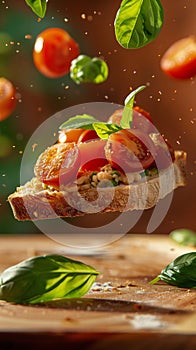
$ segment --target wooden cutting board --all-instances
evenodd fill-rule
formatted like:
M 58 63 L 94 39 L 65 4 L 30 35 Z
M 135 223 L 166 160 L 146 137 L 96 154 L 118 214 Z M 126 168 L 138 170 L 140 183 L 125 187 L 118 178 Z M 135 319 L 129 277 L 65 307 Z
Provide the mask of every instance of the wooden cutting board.
M 169 345 L 171 349 L 196 349 L 196 290 L 179 288 L 159 282 L 155 285 L 149 285 L 149 281 L 153 279 L 165 266 L 181 254 L 194 250 L 194 248 L 180 246 L 172 241 L 167 235 L 128 235 L 102 249 L 98 249 L 93 252 L 84 250 L 78 251 L 62 245 L 41 234 L 39 235 L 0 235 L 0 273 L 8 267 L 32 256 L 54 253 L 62 254 L 91 265 L 101 272 L 94 286 L 83 298 L 70 300 L 54 301 L 43 305 L 33 306 L 16 305 L 0 300 L 0 336 L 1 344 L 0 349 L 6 350 L 14 344 L 25 349 L 28 343 L 28 350 L 38 348 L 38 344 L 51 349 L 70 346 L 74 349 L 88 346 L 88 349 L 108 349 L 112 346 L 125 349 L 131 345 L 141 349 L 151 346 L 155 349 L 162 349 Z

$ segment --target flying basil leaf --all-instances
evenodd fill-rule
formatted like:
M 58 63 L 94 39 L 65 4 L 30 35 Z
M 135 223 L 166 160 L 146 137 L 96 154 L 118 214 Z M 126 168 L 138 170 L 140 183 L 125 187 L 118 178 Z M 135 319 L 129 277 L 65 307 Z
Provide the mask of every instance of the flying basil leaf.
M 182 255 L 178 257 L 172 262 L 164 268 L 158 276 L 150 282 L 150 284 L 154 284 L 160 280 L 172 285 L 184 288 L 196 288 L 196 252 L 191 252 Z
M 196 233 L 194 231 L 187 229 L 176 229 L 170 233 L 170 237 L 176 242 L 183 245 L 190 246 L 195 246 L 196 248 Z
M 47 0 L 25 0 L 28 6 L 30 6 L 33 12 L 38 16 L 42 18 L 44 17 L 46 12 L 47 6 Z
M 74 260 L 58 255 L 46 255 L 42 256 L 39 256 L 28 259 L 20 263 L 5 270 L 0 277 L 0 299 L 16 303 L 29 303 L 31 304 L 43 302 L 56 299 L 73 298 L 78 298 L 88 292 L 95 280 L 97 275 L 99 274 L 94 268 L 79 261 Z
M 96 57 L 92 58 L 86 55 L 79 55 L 78 57 L 71 62 L 70 72 L 70 76 L 77 84 L 84 83 L 93 83 L 98 84 L 103 82 L 107 79 L 108 75 L 108 67 L 106 63 L 102 60 Z
M 140 86 L 135 90 L 130 93 L 126 98 L 124 104 L 125 102 L 125 106 L 123 110 L 122 117 L 120 124 L 121 127 L 125 129 L 128 128 L 132 127 L 131 126 L 132 121 L 133 107 L 135 96 L 138 92 L 142 91 L 146 86 Z
M 122 129 L 122 128 L 115 124 L 101 123 L 101 122 L 99 123 L 94 123 L 93 125 L 94 129 L 99 137 L 102 139 L 108 139 L 109 135 L 114 133 Z
M 116 38 L 120 45 L 121 45 L 125 48 L 138 48 L 144 46 L 149 43 L 156 38 L 159 33 L 161 29 L 163 24 L 164 14 L 163 8 L 159 0 L 123 0 L 117 13 L 114 24 Z
M 84 115 L 77 115 L 73 117 L 70 118 L 62 124 L 59 128 L 62 129 L 76 129 L 80 128 L 89 129 L 93 129 L 92 123 L 99 122 L 99 120 L 98 120 L 92 116 L 91 116 L 87 114 L 82 114 Z

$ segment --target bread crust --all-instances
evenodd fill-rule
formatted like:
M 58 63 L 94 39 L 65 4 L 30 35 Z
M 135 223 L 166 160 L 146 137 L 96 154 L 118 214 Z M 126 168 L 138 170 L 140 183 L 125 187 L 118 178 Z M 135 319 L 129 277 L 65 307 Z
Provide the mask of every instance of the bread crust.
M 23 186 L 17 188 L 16 192 L 10 195 L 8 199 L 16 219 L 21 221 L 46 219 L 60 217 L 70 217 L 81 216 L 97 212 L 101 213 L 132 210 L 143 210 L 155 206 L 157 202 L 178 187 L 186 185 L 186 173 L 185 169 L 186 163 L 186 153 L 182 151 L 175 151 L 175 161 L 170 167 L 160 172 L 160 174 L 145 181 L 128 185 L 121 185 L 114 187 L 95 189 L 89 189 L 79 193 L 77 186 L 71 187 L 66 186 L 63 191 L 43 189 L 42 184 L 35 178 L 28 182 Z

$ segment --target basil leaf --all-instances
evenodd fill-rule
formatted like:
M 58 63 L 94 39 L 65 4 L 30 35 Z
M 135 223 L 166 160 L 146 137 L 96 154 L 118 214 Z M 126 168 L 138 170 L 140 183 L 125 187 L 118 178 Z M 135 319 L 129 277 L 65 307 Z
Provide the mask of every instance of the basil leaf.
M 47 0 L 25 0 L 28 6 L 30 6 L 33 12 L 38 16 L 42 18 L 44 17 L 46 12 L 47 6 Z
M 99 137 L 102 139 L 108 139 L 109 135 L 114 133 L 122 129 L 122 128 L 115 124 L 101 123 L 94 123 L 93 125 L 94 129 Z
M 109 135 L 118 131 L 122 129 L 130 128 L 131 126 L 132 119 L 132 115 L 134 100 L 136 94 L 144 89 L 146 86 L 145 87 L 144 85 L 139 87 L 128 95 L 125 100 L 125 106 L 122 114 L 122 118 L 119 126 L 115 124 L 111 123 L 107 123 L 101 122 L 94 117 L 88 114 L 78 115 L 75 116 L 70 118 L 59 127 L 61 129 L 77 129 L 79 128 L 91 130 L 95 130 L 98 136 L 102 139 L 108 139 Z
M 93 129 L 92 123 L 99 122 L 99 120 L 98 120 L 92 116 L 91 116 L 87 114 L 82 114 L 84 115 L 77 115 L 73 117 L 70 118 L 62 124 L 59 128 L 62 129 L 76 129 L 80 128 L 89 129 Z
M 125 102 L 125 106 L 123 110 L 122 117 L 120 124 L 121 127 L 125 129 L 128 128 L 132 127 L 131 126 L 132 121 L 133 107 L 135 96 L 138 92 L 142 91 L 146 86 L 140 86 L 135 90 L 130 93 L 126 98 L 124 104 Z
M 56 299 L 73 298 L 78 298 L 88 292 L 95 280 L 97 275 L 99 274 L 94 268 L 79 261 L 74 260 L 58 255 L 45 255 L 31 258 L 9 268 L 2 273 L 0 277 L 0 299 L 16 303 L 29 303 L 31 304 L 43 302 Z
M 98 84 L 103 82 L 107 79 L 108 75 L 108 67 L 106 63 L 102 60 L 96 57 L 92 58 L 86 55 L 79 55 L 78 57 L 71 62 L 70 72 L 70 76 L 77 84 L 84 83 L 94 83 Z
M 161 29 L 163 24 L 164 14 L 163 8 L 159 0 L 123 0 L 117 13 L 114 24 L 116 38 L 120 45 L 121 45 L 125 48 L 138 48 L 144 46 L 149 43 L 156 38 L 159 33 Z
M 149 283 L 153 284 L 161 280 L 169 284 L 180 287 L 185 288 L 196 288 L 196 252 L 191 252 L 182 255 L 178 257 L 172 262 L 164 268 L 158 276 Z
M 187 229 L 176 229 L 170 233 L 170 237 L 176 242 L 183 245 L 188 246 L 195 246 L 196 248 L 196 233 L 194 231 Z

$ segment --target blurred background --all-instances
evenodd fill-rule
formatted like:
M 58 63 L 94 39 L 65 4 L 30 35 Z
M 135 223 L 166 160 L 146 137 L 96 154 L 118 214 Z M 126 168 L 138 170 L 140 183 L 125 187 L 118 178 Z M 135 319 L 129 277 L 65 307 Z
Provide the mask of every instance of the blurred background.
M 49 0 L 46 16 L 41 21 L 26 4 L 24 0 L 5 0 L 0 2 L 0 75 L 10 80 L 16 87 L 18 100 L 16 108 L 10 117 L 0 123 L 0 233 L 30 233 L 39 232 L 38 228 L 31 222 L 19 222 L 15 220 L 7 200 L 8 195 L 13 192 L 20 183 L 20 164 L 25 146 L 32 134 L 41 123 L 55 113 L 73 105 L 81 103 L 102 101 L 123 104 L 125 98 L 132 89 L 144 84 L 149 87 L 136 97 L 137 104 L 150 112 L 159 131 L 166 135 L 175 149 L 182 149 L 188 153 L 187 176 L 187 186 L 175 191 L 172 203 L 167 215 L 155 232 L 168 233 L 174 229 L 184 227 L 196 230 L 195 214 L 196 210 L 195 200 L 196 194 L 196 159 L 195 155 L 196 141 L 196 90 L 195 79 L 190 79 L 186 81 L 175 80 L 164 75 L 160 68 L 160 59 L 167 48 L 175 41 L 195 33 L 196 0 L 161 0 L 165 14 L 164 25 L 161 32 L 155 41 L 140 49 L 128 50 L 121 47 L 115 39 L 113 22 L 121 1 L 117 0 L 101 0 L 97 1 L 85 0 Z M 47 78 L 37 71 L 33 62 L 32 54 L 35 38 L 40 32 L 49 27 L 59 27 L 64 29 L 78 42 L 81 53 L 91 56 L 97 56 L 103 58 L 109 66 L 109 76 L 106 82 L 99 85 L 91 84 L 76 85 L 68 75 L 61 78 L 53 79 Z M 148 221 L 153 211 L 148 209 L 130 232 L 145 233 Z M 73 219 L 73 225 L 86 225 L 93 219 L 86 217 L 82 219 Z

